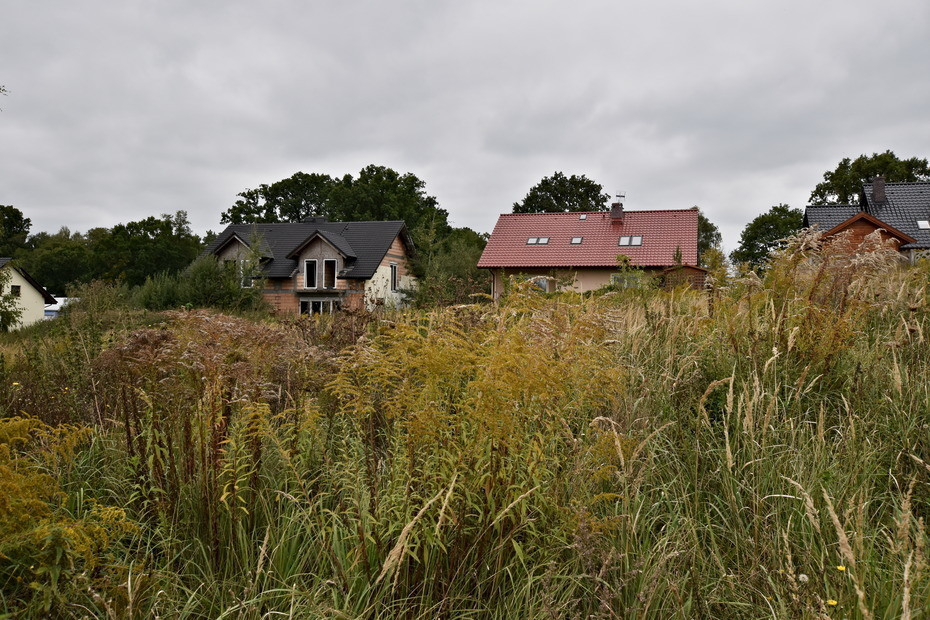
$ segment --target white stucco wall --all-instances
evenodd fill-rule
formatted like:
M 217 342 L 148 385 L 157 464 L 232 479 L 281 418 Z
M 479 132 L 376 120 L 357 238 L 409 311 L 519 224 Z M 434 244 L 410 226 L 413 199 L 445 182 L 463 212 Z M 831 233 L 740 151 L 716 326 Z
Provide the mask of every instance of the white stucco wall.
M 365 303 L 368 310 L 376 308 L 376 300 L 383 299 L 385 307 L 400 307 L 404 305 L 404 298 L 400 291 L 390 291 L 390 265 L 384 265 L 379 266 L 372 278 L 365 283 Z M 398 279 L 398 289 L 414 289 L 417 279 L 410 275 L 400 275 Z

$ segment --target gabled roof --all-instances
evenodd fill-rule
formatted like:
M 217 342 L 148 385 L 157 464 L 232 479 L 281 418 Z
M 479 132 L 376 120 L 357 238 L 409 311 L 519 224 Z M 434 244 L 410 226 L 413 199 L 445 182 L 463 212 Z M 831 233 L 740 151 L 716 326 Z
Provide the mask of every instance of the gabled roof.
M 6 257 L 0 259 L 0 269 L 9 264 L 11 268 L 18 272 L 33 288 L 41 294 L 46 305 L 56 304 L 57 300 L 27 272 L 23 269 L 11 264 L 12 258 Z
M 864 205 L 867 212 L 874 217 L 905 233 L 916 240 L 900 248 L 909 249 L 930 248 L 930 229 L 920 229 L 917 225 L 918 220 L 930 220 L 930 182 L 884 182 L 886 200 L 882 202 L 876 201 L 873 196 L 873 183 L 863 184 Z
M 318 238 L 322 238 L 330 244 L 346 258 L 354 260 L 357 256 L 354 251 L 345 239 L 340 236 L 325 230 L 318 230 L 313 233 L 302 243 L 295 248 L 288 254 L 287 258 L 297 258 L 301 251 L 314 240 Z
M 317 217 L 317 221 L 288 223 L 230 225 L 205 249 L 204 254 L 215 254 L 235 237 L 250 248 L 258 240 L 264 274 L 268 278 L 290 278 L 298 267 L 295 252 L 316 236 L 324 238 L 346 257 L 346 267 L 338 277 L 349 279 L 368 279 L 372 277 L 395 239 L 399 234 L 412 254 L 413 246 L 403 221 L 330 222 Z
M 899 239 L 901 243 L 906 244 L 914 243 L 916 240 L 912 237 L 888 224 L 870 215 L 864 211 L 860 211 L 845 221 L 824 232 L 824 236 L 830 236 L 840 232 L 848 227 L 858 221 L 865 221 L 878 228 L 882 229 L 890 235 Z
M 675 264 L 676 249 L 680 247 L 682 263 L 697 264 L 697 239 L 698 211 L 694 209 L 675 210 L 625 211 L 622 220 L 612 220 L 610 212 L 506 214 L 500 216 L 478 264 L 482 268 L 549 268 L 616 267 L 618 254 L 627 255 L 633 265 L 665 267 Z M 617 245 L 620 237 L 642 236 L 642 245 Z M 549 237 L 548 245 L 528 245 L 527 240 L 532 237 Z M 570 243 L 573 237 L 583 237 L 581 244 Z

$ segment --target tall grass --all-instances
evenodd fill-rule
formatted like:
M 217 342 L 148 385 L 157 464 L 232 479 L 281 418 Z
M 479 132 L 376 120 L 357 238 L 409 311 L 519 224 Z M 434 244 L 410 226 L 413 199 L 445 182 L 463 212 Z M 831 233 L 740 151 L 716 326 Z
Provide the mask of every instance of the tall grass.
M 596 296 L 542 295 L 515 284 L 501 304 L 391 313 L 368 325 L 349 316 L 266 323 L 206 312 L 167 312 L 158 325 L 108 333 L 82 362 L 9 353 L 2 387 L 7 416 L 24 410 L 20 390 L 34 394 L 28 412 L 41 418 L 41 385 L 53 378 L 75 395 L 56 415 L 94 427 L 61 459 L 43 459 L 38 444 L 0 437 L 22 475 L 49 476 L 60 490 L 54 499 L 5 486 L 4 494 L 42 503 L 46 523 L 75 523 L 111 506 L 125 510 L 96 548 L 60 543 L 67 559 L 57 579 L 12 557 L 0 557 L 5 609 L 67 616 L 136 617 L 554 618 L 621 617 L 925 617 L 930 610 L 926 521 L 930 503 L 930 360 L 927 347 L 929 266 L 906 268 L 882 250 L 857 259 L 804 235 L 775 257 L 764 279 L 751 276 L 711 292 L 622 290 Z M 16 535 L 5 525 L 0 543 Z M 27 574 L 36 586 L 15 585 Z

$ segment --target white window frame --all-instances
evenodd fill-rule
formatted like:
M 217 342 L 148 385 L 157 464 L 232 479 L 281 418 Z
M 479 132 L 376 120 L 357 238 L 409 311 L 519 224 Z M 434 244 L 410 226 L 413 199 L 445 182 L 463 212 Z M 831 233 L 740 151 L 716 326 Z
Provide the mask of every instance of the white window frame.
M 917 220 L 917 223 L 918 229 L 930 229 L 930 220 Z
M 618 246 L 629 246 L 630 244 L 630 239 L 632 239 L 628 236 L 621 236 L 618 240 Z
M 529 239 L 528 237 L 526 244 L 529 245 L 536 245 L 538 242 L 538 237 L 530 237 Z
M 585 213 L 583 213 L 579 215 L 579 220 L 586 220 L 587 218 L 587 214 Z
M 318 289 L 318 259 L 304 259 L 304 280 L 303 284 L 305 289 Z M 308 268 L 308 263 L 313 263 L 313 286 L 309 286 L 307 276 L 310 271 Z
M 630 241 L 630 245 L 633 246 L 641 246 L 642 244 L 643 238 L 640 234 L 635 236 L 631 236 Z
M 547 245 L 549 242 L 550 238 L 548 237 L 539 237 L 537 243 L 539 245 Z
M 579 245 L 583 243 L 583 236 L 580 236 L 576 237 L 572 237 L 570 243 L 570 244 L 575 245 Z
M 323 288 L 336 288 L 336 279 L 338 268 L 338 263 L 336 259 L 324 259 L 323 262 Z M 326 266 L 329 262 L 333 264 L 333 275 L 332 286 L 327 286 L 326 277 Z
M 394 262 L 390 262 L 390 291 L 395 292 L 398 290 L 399 280 L 398 264 Z

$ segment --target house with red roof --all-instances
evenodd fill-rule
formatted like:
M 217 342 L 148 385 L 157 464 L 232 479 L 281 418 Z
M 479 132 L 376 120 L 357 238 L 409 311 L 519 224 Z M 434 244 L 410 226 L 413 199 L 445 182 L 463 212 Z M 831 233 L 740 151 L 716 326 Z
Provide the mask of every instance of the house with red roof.
M 515 214 L 501 214 L 477 265 L 492 272 L 492 294 L 496 298 L 502 293 L 504 283 L 510 275 L 540 275 L 540 285 L 551 292 L 558 282 L 570 282 L 567 288 L 580 292 L 594 290 L 611 283 L 613 275 L 618 272 L 618 255 L 625 255 L 632 266 L 657 275 L 671 267 L 697 265 L 698 213 L 697 209 L 627 211 L 619 201 L 608 211 Z

